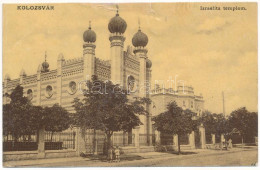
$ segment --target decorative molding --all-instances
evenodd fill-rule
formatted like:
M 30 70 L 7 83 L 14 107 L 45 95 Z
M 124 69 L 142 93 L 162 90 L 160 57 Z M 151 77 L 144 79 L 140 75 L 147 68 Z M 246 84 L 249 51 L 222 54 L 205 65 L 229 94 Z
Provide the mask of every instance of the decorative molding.
M 29 76 L 27 76 L 23 78 L 23 84 L 30 84 L 38 82 L 37 81 L 37 74 Z
M 83 55 L 88 54 L 96 55 L 95 54 L 95 50 L 93 49 L 84 49 L 83 51 Z
M 54 70 L 44 73 L 41 74 L 41 81 L 45 81 L 53 79 L 56 79 L 57 77 L 57 70 Z
M 83 47 L 84 49 L 89 47 L 90 48 L 91 48 L 95 49 L 96 47 L 97 46 L 93 43 L 86 43 L 82 45 L 84 46 Z
M 62 64 L 63 68 L 65 66 L 70 66 L 68 65 L 83 63 L 83 57 L 78 57 L 80 58 L 68 59 L 70 60 L 65 60 Z
M 111 33 L 109 38 L 110 42 L 111 42 L 115 40 L 119 40 L 123 42 L 125 41 L 125 36 L 124 38 L 123 34 L 112 33 L 112 35 Z
M 146 59 L 146 55 L 148 51 L 145 47 L 135 47 L 133 51 L 135 53 L 133 54 L 139 53 L 143 53 L 145 56 Z M 140 56 L 140 55 L 139 54 L 139 56 Z
M 111 42 L 111 46 L 109 47 L 118 46 L 124 47 L 124 43 L 122 42 Z

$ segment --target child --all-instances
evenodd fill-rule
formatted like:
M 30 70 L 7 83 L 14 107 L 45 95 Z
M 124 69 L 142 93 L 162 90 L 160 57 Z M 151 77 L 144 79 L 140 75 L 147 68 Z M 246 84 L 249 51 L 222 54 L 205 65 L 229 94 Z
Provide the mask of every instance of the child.
M 115 150 L 116 161 L 119 162 L 120 162 L 120 150 L 118 146 L 117 146 Z
M 108 151 L 109 161 L 110 163 L 113 162 L 113 149 L 110 145 L 110 147 Z

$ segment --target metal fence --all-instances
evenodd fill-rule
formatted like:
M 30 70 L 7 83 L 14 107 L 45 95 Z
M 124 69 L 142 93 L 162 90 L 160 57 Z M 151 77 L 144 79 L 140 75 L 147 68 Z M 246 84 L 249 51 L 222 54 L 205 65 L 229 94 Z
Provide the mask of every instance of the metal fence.
M 3 136 L 3 151 L 33 151 L 38 149 L 37 139 L 36 135 L 24 135 L 15 138 L 13 135 L 10 134 L 8 135 Z
M 45 132 L 45 138 L 44 136 L 45 144 L 45 150 L 56 150 L 71 149 L 75 149 L 76 136 L 76 132 Z
M 189 145 L 189 136 L 190 135 L 187 134 L 179 136 L 180 139 L 179 140 L 181 145 Z
M 212 144 L 212 134 L 211 133 L 207 133 L 207 131 L 205 135 L 206 139 L 206 144 Z
M 161 144 L 164 145 L 173 145 L 173 135 L 169 134 L 161 133 L 160 136 Z
M 113 142 L 112 142 L 114 146 L 134 146 L 135 136 L 134 134 L 128 133 L 114 133 L 112 138 L 113 140 Z
M 215 134 L 215 143 L 221 143 L 221 135 L 219 134 Z
M 89 154 L 93 154 L 95 149 L 94 147 L 96 143 L 97 145 L 97 152 L 99 153 L 103 153 L 106 141 L 106 137 L 104 132 L 100 131 L 96 131 L 96 133 L 93 132 L 95 131 L 90 130 L 86 132 L 85 137 L 85 141 L 86 153 Z

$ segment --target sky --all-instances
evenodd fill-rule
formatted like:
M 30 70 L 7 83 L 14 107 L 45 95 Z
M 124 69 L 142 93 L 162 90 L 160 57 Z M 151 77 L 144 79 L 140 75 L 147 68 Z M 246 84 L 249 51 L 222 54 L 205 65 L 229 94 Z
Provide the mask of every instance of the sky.
M 152 82 L 159 80 L 168 81 L 170 77 L 185 81 L 185 83 L 194 87 L 195 94 L 202 94 L 205 101 L 205 109 L 220 114 L 223 110 L 222 101 L 222 91 L 224 92 L 225 98 L 226 114 L 241 107 L 246 107 L 250 111 L 257 111 L 257 82 L 258 78 L 257 69 L 257 3 L 145 3 L 133 4 L 119 4 L 119 14 L 127 23 L 125 48 L 131 44 L 132 37 L 138 31 L 138 19 L 142 31 L 147 34 L 149 41 L 147 46 L 149 58 L 152 62 Z M 16 4 L 3 5 L 3 76 L 8 73 L 12 79 L 19 78 L 20 72 L 23 68 L 28 75 L 36 74 L 38 66 L 44 61 L 45 50 L 47 53 L 47 60 L 50 65 L 50 69 L 56 69 L 58 56 L 61 52 L 66 60 L 75 58 L 82 57 L 83 34 L 88 28 L 90 19 L 92 28 L 97 33 L 96 50 L 96 57 L 106 60 L 110 59 L 110 47 L 108 25 L 109 20 L 116 15 L 116 4 L 76 4 L 49 4 L 54 6 L 54 11 L 33 11 L 29 10 L 19 11 Z M 200 10 L 200 6 L 207 7 L 215 6 L 224 7 L 246 7 L 245 11 Z

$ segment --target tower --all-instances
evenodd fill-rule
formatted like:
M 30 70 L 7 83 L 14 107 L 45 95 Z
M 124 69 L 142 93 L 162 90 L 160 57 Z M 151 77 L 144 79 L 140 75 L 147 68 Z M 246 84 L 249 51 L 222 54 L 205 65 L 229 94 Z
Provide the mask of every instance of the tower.
M 96 44 L 95 46 L 96 38 L 96 34 L 91 28 L 91 22 L 89 22 L 89 26 L 88 30 L 85 31 L 83 35 L 83 41 L 84 39 L 83 48 L 83 52 L 84 70 L 84 77 L 86 80 L 90 80 L 92 75 L 94 75 L 95 63 L 95 52 Z
M 124 38 L 124 33 L 127 27 L 127 25 L 124 19 L 121 18 L 118 13 L 118 8 L 116 16 L 111 19 L 108 25 L 108 28 L 111 34 L 110 35 L 109 39 L 111 44 L 110 45 L 111 53 L 110 51 L 111 69 L 111 80 L 114 84 L 118 84 L 122 86 L 123 86 L 123 64 L 124 66 L 123 59 L 123 52 L 125 37 Z
M 141 31 L 140 25 L 137 33 L 133 36 L 132 41 L 133 46 L 135 47 L 133 52 L 139 59 L 140 66 L 139 77 L 139 97 L 148 97 L 149 93 L 147 93 L 148 88 L 147 88 L 150 78 L 150 76 L 146 73 L 150 74 L 151 63 L 150 59 L 149 61 L 147 55 L 148 49 L 147 51 L 146 46 L 148 43 L 148 38 L 146 34 Z M 145 133 L 148 135 L 150 132 L 150 125 L 151 125 L 149 116 L 142 115 L 141 114 L 140 119 L 144 125 L 143 124 L 140 128 L 140 132 Z M 149 110 L 149 106 L 146 106 L 146 110 L 150 111 Z
M 133 46 L 135 47 L 133 52 L 139 59 L 140 66 L 139 79 L 139 96 L 142 97 L 147 97 L 147 92 L 146 94 L 147 88 L 146 90 L 147 82 L 147 66 L 150 70 L 151 62 L 148 61 L 147 53 L 148 51 L 146 48 L 147 43 L 148 45 L 148 38 L 146 34 L 142 32 L 140 26 L 139 27 L 138 32 L 133 36 L 132 41 Z M 147 63 L 148 62 L 149 65 L 148 66 Z

